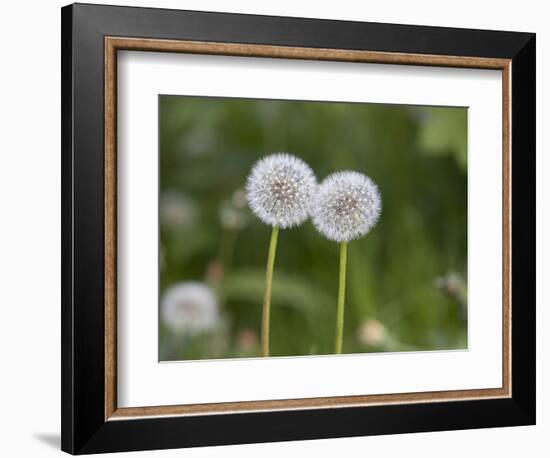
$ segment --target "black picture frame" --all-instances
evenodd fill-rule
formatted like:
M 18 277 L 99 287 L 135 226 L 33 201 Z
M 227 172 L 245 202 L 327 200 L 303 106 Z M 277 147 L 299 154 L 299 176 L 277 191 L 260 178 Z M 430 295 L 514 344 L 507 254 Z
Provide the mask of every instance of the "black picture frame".
M 263 16 L 79 4 L 62 7 L 62 337 L 62 450 L 75 454 L 342 437 L 535 424 L 535 203 L 535 34 L 525 33 Z M 511 59 L 512 225 L 512 396 L 504 399 L 472 400 L 229 414 L 163 417 L 105 421 L 104 228 L 104 40 L 106 36 L 202 41 L 437 55 Z

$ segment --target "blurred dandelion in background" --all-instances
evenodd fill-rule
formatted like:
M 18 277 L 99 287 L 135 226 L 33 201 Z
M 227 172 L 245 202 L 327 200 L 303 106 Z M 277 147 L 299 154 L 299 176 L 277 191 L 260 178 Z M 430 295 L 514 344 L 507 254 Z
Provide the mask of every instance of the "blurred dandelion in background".
M 461 273 L 452 271 L 436 278 L 435 283 L 436 286 L 449 297 L 455 300 L 463 306 L 467 307 L 467 285 L 465 275 Z
M 231 201 L 234 207 L 242 210 L 247 208 L 247 203 L 246 192 L 244 188 L 238 188 L 232 195 Z
M 192 336 L 211 331 L 215 329 L 219 321 L 219 312 L 217 299 L 214 294 L 206 284 L 199 282 L 188 281 L 175 284 L 168 289 L 164 294 L 161 301 L 161 315 L 164 325 L 174 333 Z
M 248 212 L 246 208 L 246 195 L 242 189 L 239 189 L 234 192 L 231 199 L 222 201 L 219 211 L 219 217 L 221 226 L 225 229 L 237 231 L 243 229 L 247 225 L 249 217 L 248 216 Z
M 162 227 L 170 231 L 177 231 L 191 228 L 198 221 L 198 209 L 196 204 L 192 198 L 181 192 L 174 190 L 167 190 L 162 193 L 160 199 L 160 220 Z
M 373 347 L 380 347 L 387 342 L 388 338 L 388 332 L 385 326 L 379 321 L 375 319 L 367 319 L 362 321 L 357 332 L 358 339 L 362 344 Z

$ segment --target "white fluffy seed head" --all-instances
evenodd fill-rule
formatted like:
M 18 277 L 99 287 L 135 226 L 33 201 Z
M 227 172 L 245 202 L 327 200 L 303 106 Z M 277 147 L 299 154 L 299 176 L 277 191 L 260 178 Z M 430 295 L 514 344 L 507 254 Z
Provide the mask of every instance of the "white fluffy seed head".
M 254 214 L 266 224 L 284 229 L 302 224 L 311 214 L 313 196 L 317 187 L 316 179 L 310 167 L 300 159 L 287 153 L 276 153 L 260 159 L 253 167 L 247 181 L 246 188 L 247 201 Z
M 319 185 L 315 200 L 313 212 L 313 222 L 319 232 L 330 240 L 338 242 L 347 242 L 361 237 L 368 233 L 377 222 L 381 212 L 381 198 L 376 184 L 368 177 L 360 173 L 351 171 L 336 172 L 329 176 Z

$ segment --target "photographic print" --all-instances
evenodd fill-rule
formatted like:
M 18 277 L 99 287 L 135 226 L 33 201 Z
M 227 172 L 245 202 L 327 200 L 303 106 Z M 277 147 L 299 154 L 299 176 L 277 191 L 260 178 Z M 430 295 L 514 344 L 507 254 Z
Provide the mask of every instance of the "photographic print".
M 255 357 L 302 356 L 384 352 L 431 351 L 467 349 L 467 109 L 463 107 L 437 107 L 338 102 L 278 100 L 159 95 L 159 223 L 160 235 L 159 360 L 166 361 Z

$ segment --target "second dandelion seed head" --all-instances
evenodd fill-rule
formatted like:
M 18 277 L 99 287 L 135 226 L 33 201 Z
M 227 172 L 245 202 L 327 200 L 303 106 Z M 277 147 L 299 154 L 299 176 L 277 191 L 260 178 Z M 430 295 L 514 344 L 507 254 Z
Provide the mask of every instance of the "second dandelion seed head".
M 349 171 L 335 173 L 329 176 L 320 184 L 316 195 L 313 213 L 313 221 L 318 231 L 330 240 L 338 242 L 347 242 L 361 237 L 368 233 L 377 222 L 381 212 L 381 198 L 376 184 L 367 176 L 357 172 Z
M 284 229 L 302 224 L 311 214 L 313 196 L 317 187 L 316 179 L 310 167 L 301 159 L 286 153 L 276 153 L 260 159 L 254 166 L 248 178 L 246 186 L 247 198 L 250 207 L 255 215 L 266 224 Z

